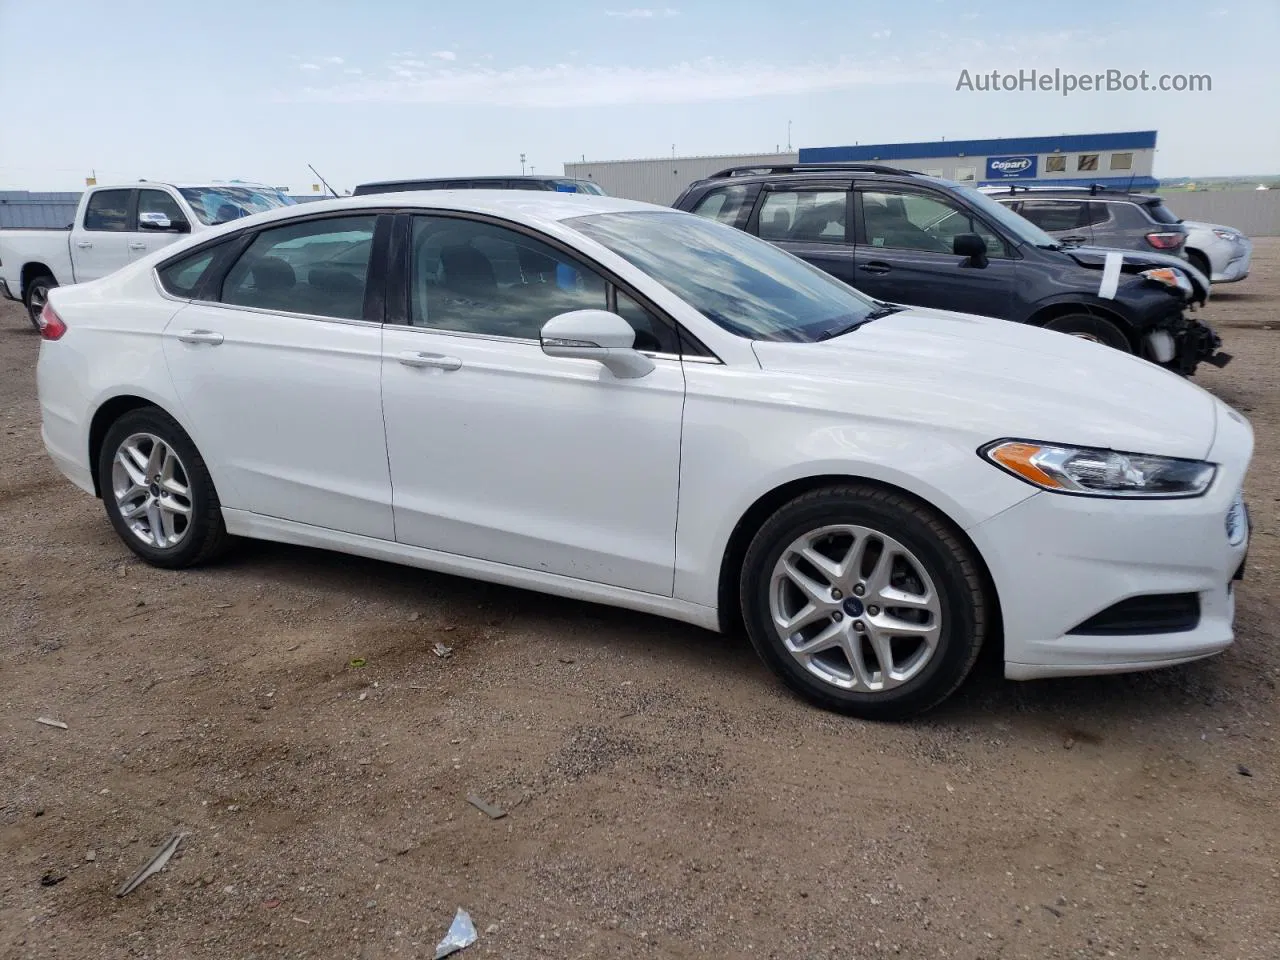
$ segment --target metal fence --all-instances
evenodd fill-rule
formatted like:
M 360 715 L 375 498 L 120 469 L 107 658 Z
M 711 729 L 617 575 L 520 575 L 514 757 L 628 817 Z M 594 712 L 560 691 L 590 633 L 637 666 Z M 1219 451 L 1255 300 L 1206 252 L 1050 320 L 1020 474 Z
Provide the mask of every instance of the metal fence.
M 1228 225 L 1251 237 L 1280 236 L 1280 190 L 1268 190 L 1233 190 L 1170 192 L 1162 194 L 1165 204 L 1181 219 Z
M 73 222 L 78 203 L 80 192 L 52 192 L 0 191 L 0 229 L 28 228 L 55 229 L 65 228 Z

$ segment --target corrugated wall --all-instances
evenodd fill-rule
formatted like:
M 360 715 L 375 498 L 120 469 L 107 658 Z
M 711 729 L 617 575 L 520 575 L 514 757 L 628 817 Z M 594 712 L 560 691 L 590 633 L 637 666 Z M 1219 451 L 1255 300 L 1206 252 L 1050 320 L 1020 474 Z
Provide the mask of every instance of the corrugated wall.
M 565 176 L 595 181 L 608 195 L 669 206 L 690 183 L 727 167 L 744 165 L 794 163 L 798 161 L 798 153 L 785 153 L 706 156 L 595 162 L 564 163 Z
M 50 192 L 0 191 L 0 229 L 30 228 L 47 229 L 58 229 L 67 227 L 74 219 L 80 195 L 76 192 Z
M 1217 190 L 1213 191 L 1171 192 L 1162 194 L 1165 203 L 1179 218 L 1231 226 L 1251 237 L 1264 236 L 1280 236 L 1280 190 Z

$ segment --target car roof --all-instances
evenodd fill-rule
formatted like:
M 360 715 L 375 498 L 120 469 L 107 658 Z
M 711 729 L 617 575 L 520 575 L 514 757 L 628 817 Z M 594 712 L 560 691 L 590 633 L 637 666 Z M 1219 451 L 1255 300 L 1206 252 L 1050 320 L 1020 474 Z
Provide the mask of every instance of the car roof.
M 881 164 L 856 162 L 830 162 L 809 164 L 764 164 L 740 166 L 727 168 L 699 179 L 696 183 L 700 185 L 715 182 L 755 182 L 782 179 L 830 178 L 834 176 L 845 175 L 874 179 L 908 180 L 912 182 L 926 182 L 948 187 L 959 185 L 954 181 L 932 176 L 919 171 L 897 168 Z
M 1119 189 L 1099 186 L 1096 190 L 1088 186 L 1070 187 L 992 187 L 982 188 L 985 194 L 995 197 L 1005 197 L 1061 199 L 1079 199 L 1092 197 L 1116 201 L 1128 201 L 1144 204 L 1163 201 L 1158 195 L 1134 193 Z

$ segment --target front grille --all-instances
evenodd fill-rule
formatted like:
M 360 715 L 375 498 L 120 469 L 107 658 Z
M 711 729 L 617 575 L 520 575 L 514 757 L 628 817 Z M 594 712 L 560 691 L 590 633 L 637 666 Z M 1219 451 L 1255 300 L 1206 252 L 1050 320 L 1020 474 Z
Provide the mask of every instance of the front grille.
M 1200 615 L 1199 594 L 1189 593 L 1147 595 L 1128 598 L 1109 607 L 1083 622 L 1068 633 L 1079 635 L 1137 635 L 1175 633 L 1193 630 L 1198 626 Z

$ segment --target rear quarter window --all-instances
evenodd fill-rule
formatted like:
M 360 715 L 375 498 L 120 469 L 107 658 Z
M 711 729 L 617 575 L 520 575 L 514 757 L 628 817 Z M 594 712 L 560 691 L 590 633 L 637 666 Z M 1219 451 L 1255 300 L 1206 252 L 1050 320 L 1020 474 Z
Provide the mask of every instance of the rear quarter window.
M 214 247 L 206 248 L 167 264 L 157 270 L 161 285 L 168 294 L 188 300 L 193 298 L 204 276 L 222 248 L 222 244 Z
M 1156 202 L 1147 204 L 1146 209 L 1149 215 L 1158 223 L 1171 224 L 1182 223 L 1181 219 L 1174 214 L 1161 200 Z

